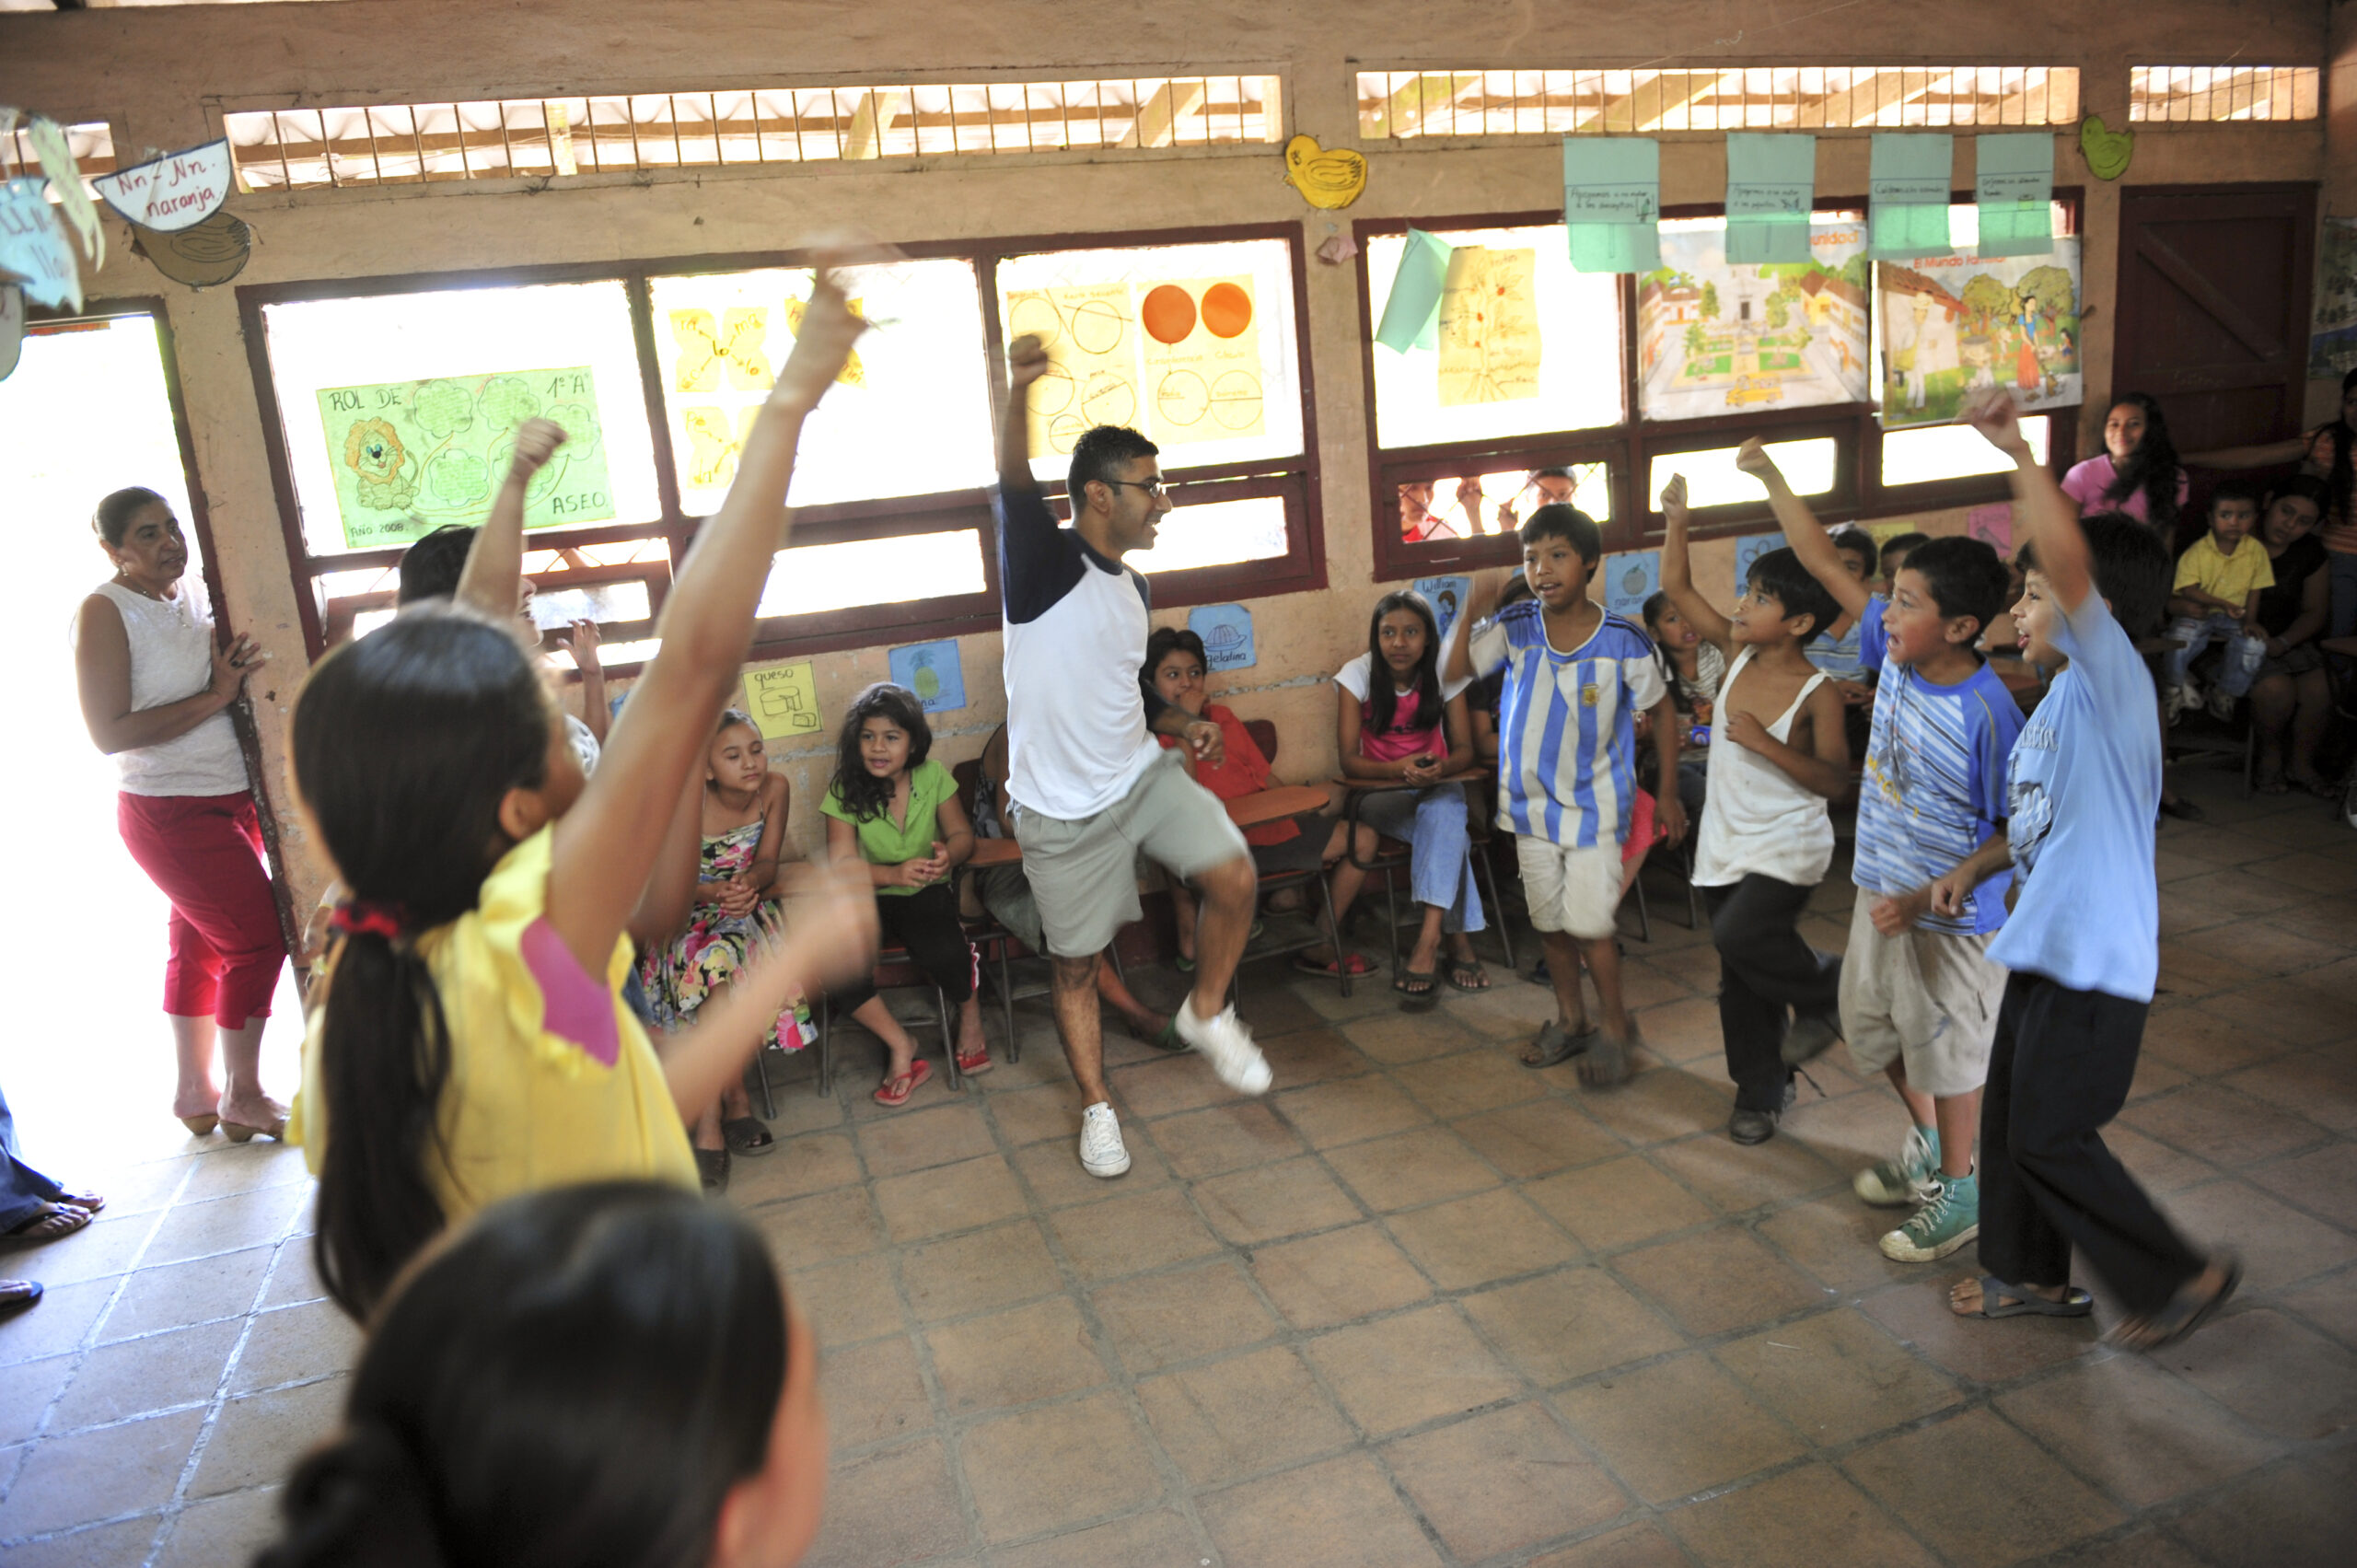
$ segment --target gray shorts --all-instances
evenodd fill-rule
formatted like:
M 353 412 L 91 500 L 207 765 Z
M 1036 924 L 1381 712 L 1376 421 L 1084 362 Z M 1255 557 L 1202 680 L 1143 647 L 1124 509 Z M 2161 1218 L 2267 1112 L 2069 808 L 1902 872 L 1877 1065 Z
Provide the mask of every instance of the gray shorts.
M 1911 929 L 1891 938 L 1875 928 L 1869 912 L 1876 896 L 1862 888 L 1857 893 L 1841 972 L 1840 1002 L 1843 1033 L 1860 1074 L 1881 1074 L 1892 1060 L 1902 1060 L 1910 1089 L 1942 1098 L 1969 1093 L 1984 1086 L 2008 971 L 1985 957 L 1994 935 L 1966 935 Z
M 1122 798 L 1095 816 L 1075 820 L 1055 819 L 1027 809 L 1017 812 L 1015 830 L 1050 954 L 1075 958 L 1095 955 L 1109 945 L 1120 927 L 1141 917 L 1134 863 L 1140 852 L 1183 879 L 1191 879 L 1217 865 L 1248 856 L 1248 845 L 1218 798 L 1186 775 L 1178 752 L 1171 749 L 1154 759 Z

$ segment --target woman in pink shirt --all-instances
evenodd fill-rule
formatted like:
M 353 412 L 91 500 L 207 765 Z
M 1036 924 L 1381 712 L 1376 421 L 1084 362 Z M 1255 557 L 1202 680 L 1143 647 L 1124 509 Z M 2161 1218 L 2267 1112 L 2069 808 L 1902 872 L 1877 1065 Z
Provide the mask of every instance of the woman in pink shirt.
M 2105 426 L 2106 454 L 2075 464 L 2065 476 L 2061 489 L 2078 503 L 2083 516 L 2117 511 L 2149 524 L 2167 539 L 2173 532 L 2189 492 L 2189 480 L 2171 442 L 2165 419 L 2157 401 L 2148 394 L 2131 392 L 2119 397 L 2108 411 Z

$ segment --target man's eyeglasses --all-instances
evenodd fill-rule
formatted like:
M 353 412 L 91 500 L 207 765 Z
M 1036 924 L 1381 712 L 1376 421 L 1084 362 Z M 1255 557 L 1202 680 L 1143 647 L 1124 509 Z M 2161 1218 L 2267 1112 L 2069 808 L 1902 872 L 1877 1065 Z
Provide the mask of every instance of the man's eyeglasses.
M 1163 480 L 1159 478 L 1144 482 L 1132 482 L 1109 479 L 1099 482 L 1115 486 L 1127 486 L 1139 488 L 1146 492 L 1150 498 L 1160 499 L 1167 497 L 1170 493 L 1170 486 Z

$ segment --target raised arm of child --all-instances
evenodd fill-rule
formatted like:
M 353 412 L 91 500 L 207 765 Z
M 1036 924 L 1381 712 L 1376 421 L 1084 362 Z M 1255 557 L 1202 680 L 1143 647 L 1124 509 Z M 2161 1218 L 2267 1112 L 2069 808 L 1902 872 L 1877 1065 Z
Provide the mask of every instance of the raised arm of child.
M 1665 523 L 1665 537 L 1661 558 L 1661 587 L 1699 636 L 1726 652 L 1731 648 L 1732 630 L 1729 621 L 1693 587 L 1688 533 L 1689 519 L 1687 482 L 1682 474 L 1673 474 L 1660 494 Z
M 2075 613 L 2093 586 L 2090 558 L 2076 504 L 2064 494 L 2051 472 L 2038 461 L 2020 430 L 2018 410 L 2003 389 L 1992 389 L 1973 400 L 1963 412 L 1966 421 L 2015 464 L 2013 483 L 2017 506 L 2016 526 L 2026 534 L 2040 575 L 2065 615 Z
M 1804 501 L 1794 493 L 1758 436 L 1744 441 L 1736 455 L 1737 467 L 1759 480 L 1766 489 L 1772 510 L 1797 558 L 1837 599 L 1849 618 L 1864 615 L 1873 596 L 1866 585 L 1851 575 L 1830 537 Z
M 1467 628 L 1465 634 L 1446 638 L 1441 662 L 1440 678 L 1446 687 L 1489 672 L 1474 670 L 1469 647 L 1474 639 L 1472 628 L 1494 615 L 1499 598 L 1517 569 L 1504 568 L 1476 575 L 1460 611 L 1460 622 Z
M 456 593 L 457 598 L 502 619 L 515 613 L 521 576 L 523 527 L 528 484 L 568 438 L 566 431 L 550 420 L 534 418 L 517 428 L 508 470 L 486 520 L 470 545 Z
M 1847 793 L 1852 784 L 1842 699 L 1829 680 L 1810 691 L 1803 705 L 1802 719 L 1809 729 L 1807 749 L 1776 739 L 1754 713 L 1730 710 L 1721 717 L 1729 742 L 1765 757 L 1807 791 L 1833 800 Z
M 579 673 L 585 725 L 602 747 L 610 726 L 605 675 L 599 653 L 600 636 L 596 621 L 586 619 L 574 621 L 567 636 L 561 645 L 572 657 Z
M 662 649 L 645 668 L 635 699 L 616 721 L 598 771 L 555 826 L 546 906 L 550 924 L 586 972 L 600 975 L 647 878 L 683 785 L 709 746 L 712 724 L 749 646 L 755 608 L 774 553 L 784 545 L 792 525 L 783 505 L 803 423 L 840 373 L 862 328 L 832 276 L 821 269 L 796 343 L 743 444 L 736 480 L 719 511 L 703 525 L 668 594 L 656 631 Z M 770 1018 L 793 987 L 813 992 L 865 968 L 875 942 L 876 914 L 865 888 L 822 872 L 809 879 L 803 918 L 792 923 L 783 951 L 732 992 L 768 1008 Z M 666 1076 L 683 1114 L 704 1107 L 754 1047 L 767 1023 L 732 1035 L 709 1020 L 676 1038 L 666 1058 Z

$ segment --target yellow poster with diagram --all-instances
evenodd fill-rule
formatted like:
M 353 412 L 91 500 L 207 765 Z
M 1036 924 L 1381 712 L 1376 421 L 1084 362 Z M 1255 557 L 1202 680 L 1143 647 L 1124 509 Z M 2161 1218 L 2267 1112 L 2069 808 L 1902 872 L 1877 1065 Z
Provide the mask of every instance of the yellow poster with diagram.
M 1138 306 L 1139 343 L 1143 363 L 1148 436 L 1162 447 L 1263 434 L 1261 363 L 1253 279 L 1248 276 L 1163 282 L 1144 290 Z
M 1466 245 L 1452 250 L 1446 275 L 1438 321 L 1438 404 L 1448 407 L 1531 399 L 1538 395 L 1541 346 L 1535 290 L 1536 253 L 1532 249 L 1497 249 Z
M 1038 337 L 1048 354 L 1050 368 L 1033 387 L 1028 402 L 1029 452 L 1069 454 L 1084 432 L 1097 424 L 1137 425 L 1140 412 L 1138 352 L 1128 283 L 1112 283 L 1056 287 L 1012 294 L 1006 300 L 1005 331 L 1009 341 L 1028 334 Z
M 741 678 L 746 709 L 765 740 L 821 738 L 824 726 L 816 694 L 814 667 L 810 661 L 746 669 Z

